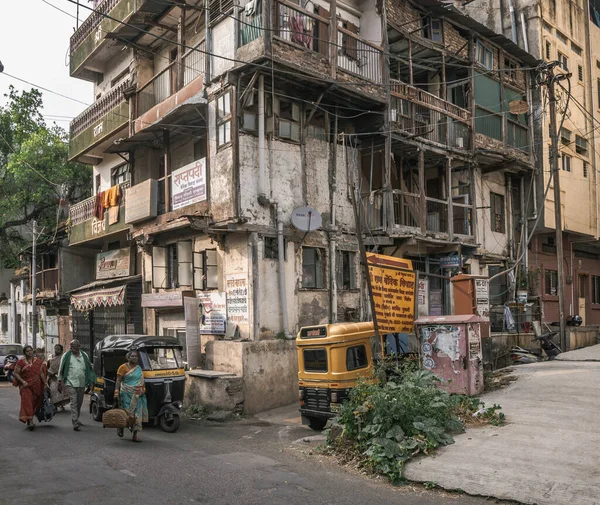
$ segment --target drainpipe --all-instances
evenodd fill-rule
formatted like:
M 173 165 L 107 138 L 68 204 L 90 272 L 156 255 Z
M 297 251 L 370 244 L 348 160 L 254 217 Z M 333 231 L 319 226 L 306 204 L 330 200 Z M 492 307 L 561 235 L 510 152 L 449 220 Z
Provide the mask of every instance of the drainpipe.
M 335 198 L 337 187 L 337 160 L 338 122 L 337 107 L 334 122 L 333 142 L 330 160 L 331 160 L 330 181 L 330 205 L 331 227 L 329 235 L 330 245 L 330 319 L 331 323 L 337 322 L 337 288 L 336 265 L 336 215 Z M 344 153 L 345 151 L 345 142 L 344 144 Z
M 259 282 L 259 268 L 258 235 L 255 231 L 250 234 L 250 243 L 252 254 L 252 271 L 253 303 L 253 324 L 254 340 L 258 340 L 260 332 L 260 321 L 259 317 L 260 311 Z
M 522 27 L 522 32 L 524 48 L 526 52 L 529 52 L 529 45 L 527 33 L 527 28 L 525 16 L 523 12 L 521 10 L 520 14 L 520 18 Z
M 281 207 L 279 203 L 275 203 L 277 211 L 278 248 L 279 272 L 279 278 L 280 294 L 282 315 L 283 331 L 287 339 L 292 339 L 293 337 L 289 335 L 288 330 L 287 297 L 286 299 L 285 265 L 285 255 L 283 229 L 283 220 Z
M 259 193 L 258 198 L 261 205 L 266 205 L 265 178 L 265 115 L 264 92 L 264 75 L 260 73 L 259 78 L 258 109 L 258 134 L 259 168 Z
M 514 260 L 514 240 L 513 227 L 514 223 L 513 218 L 513 212 L 512 183 L 512 179 L 510 175 L 507 178 L 506 187 L 507 201 L 507 205 L 509 212 L 507 217 L 508 225 L 508 234 L 509 252 L 509 256 L 510 260 Z
M 521 177 L 520 184 L 520 191 L 521 221 L 521 244 L 522 250 L 521 254 L 522 256 L 523 274 L 526 276 L 528 269 L 527 241 L 528 232 L 527 221 L 527 217 L 525 214 L 525 177 Z
M 513 0 L 509 0 L 509 8 L 511 24 L 511 35 L 512 41 L 516 44 L 518 43 L 517 36 L 516 16 L 515 11 L 514 4 Z

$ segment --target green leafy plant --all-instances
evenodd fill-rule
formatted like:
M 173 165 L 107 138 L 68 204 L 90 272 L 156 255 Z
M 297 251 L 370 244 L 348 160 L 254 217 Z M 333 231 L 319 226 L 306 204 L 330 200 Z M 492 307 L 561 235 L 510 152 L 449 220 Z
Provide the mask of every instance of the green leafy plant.
M 465 426 L 473 417 L 482 422 L 501 422 L 497 404 L 489 409 L 483 409 L 479 400 L 465 396 L 453 396 L 437 387 L 439 380 L 430 372 L 405 366 L 398 375 L 389 375 L 386 381 L 375 383 L 363 381 L 353 390 L 348 401 L 343 404 L 336 422 L 342 427 L 341 434 L 339 430 L 331 430 L 328 437 L 329 447 L 347 457 L 358 459 L 360 466 L 369 471 L 387 476 L 393 484 L 401 482 L 404 463 L 417 454 L 429 454 L 439 447 L 455 443 L 452 434 L 464 432 Z M 377 373 L 383 373 L 380 368 Z M 336 437 L 331 436 L 335 431 Z

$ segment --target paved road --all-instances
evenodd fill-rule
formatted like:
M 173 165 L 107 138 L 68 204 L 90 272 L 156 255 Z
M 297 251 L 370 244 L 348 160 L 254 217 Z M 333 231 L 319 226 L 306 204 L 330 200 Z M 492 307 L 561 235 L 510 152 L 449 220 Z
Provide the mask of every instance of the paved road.
M 416 481 L 434 481 L 446 489 L 462 489 L 471 494 L 484 494 L 529 504 L 546 505 L 600 505 L 600 472 L 598 468 L 600 401 L 598 386 L 600 379 L 600 362 L 550 361 L 516 367 L 514 372 L 519 378 L 507 388 L 484 395 L 482 399 L 489 405 L 500 404 L 508 420 L 507 426 L 470 430 L 465 434 L 455 437 L 456 443 L 440 450 L 435 457 L 417 459 L 407 465 L 405 475 Z M 588 354 L 575 351 L 586 359 Z
M 343 471 L 325 458 L 303 454 L 293 442 L 314 433 L 300 426 L 279 426 L 252 419 L 225 424 L 185 421 L 177 434 L 167 434 L 151 427 L 143 432 L 144 443 L 138 444 L 117 437 L 115 430 L 105 430 L 86 415 L 81 433 L 70 429 L 70 416 L 68 412 L 58 414 L 51 424 L 39 426 L 34 432 L 27 432 L 18 420 L 18 390 L 2 381 L 0 387 L 0 505 L 100 505 L 123 504 L 125 499 L 129 505 L 160 505 L 194 503 L 217 505 L 256 504 L 305 505 L 309 503 L 344 505 L 356 503 L 418 505 L 477 505 L 485 503 L 483 499 L 443 494 L 433 491 L 398 488 Z

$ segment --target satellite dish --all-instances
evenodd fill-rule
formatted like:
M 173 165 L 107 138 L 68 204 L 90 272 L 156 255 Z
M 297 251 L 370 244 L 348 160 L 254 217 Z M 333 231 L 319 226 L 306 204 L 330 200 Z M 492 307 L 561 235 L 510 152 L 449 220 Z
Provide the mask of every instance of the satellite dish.
M 322 218 L 318 211 L 310 207 L 303 207 L 294 210 L 292 213 L 291 220 L 293 226 L 297 229 L 306 233 L 318 230 L 322 227 Z

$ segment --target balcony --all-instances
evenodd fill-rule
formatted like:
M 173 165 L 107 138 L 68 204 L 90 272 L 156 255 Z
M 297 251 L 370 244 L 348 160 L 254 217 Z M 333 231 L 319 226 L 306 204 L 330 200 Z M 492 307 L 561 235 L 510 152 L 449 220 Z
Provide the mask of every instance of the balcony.
M 140 29 L 145 30 L 152 26 L 151 21 L 173 6 L 166 2 L 158 2 L 151 0 L 102 0 L 95 9 L 70 38 L 70 76 L 90 81 L 97 81 L 103 72 L 104 64 L 116 55 L 124 43 L 130 42 L 140 37 Z
M 182 85 L 178 87 L 177 62 L 173 62 L 138 89 L 135 98 L 135 111 L 136 119 L 134 125 L 134 133 L 138 133 L 150 126 L 159 122 L 188 99 L 198 94 L 202 89 L 205 70 L 205 42 L 202 41 L 183 55 L 182 60 L 183 76 Z
M 272 51 L 276 60 L 303 72 L 310 73 L 322 78 L 335 78 L 342 83 L 355 83 L 368 84 L 359 88 L 352 86 L 353 90 L 373 94 L 382 101 L 385 97 L 384 90 L 378 86 L 369 87 L 368 83 L 381 84 L 383 80 L 383 47 L 358 35 L 359 27 L 347 25 L 338 16 L 338 25 L 333 27 L 327 10 L 321 6 L 314 13 L 286 0 L 272 0 L 276 5 L 264 28 L 262 11 L 249 15 L 242 9 L 238 14 L 238 37 L 239 45 L 237 57 L 243 60 L 255 60 L 258 52 L 263 53 L 265 48 L 260 46 L 264 41 L 262 36 L 266 30 L 273 30 Z
M 471 132 L 471 115 L 469 111 L 424 90 L 396 80 L 391 80 L 392 107 L 390 120 L 393 128 L 398 130 L 408 137 L 426 141 L 431 144 L 461 151 L 470 150 Z
M 434 236 L 442 239 L 459 238 L 467 241 L 473 237 L 472 218 L 473 206 L 469 204 L 467 195 L 454 195 L 450 201 L 427 197 L 423 200 L 420 194 L 399 190 L 392 190 L 391 196 L 393 213 L 392 229 L 387 231 L 390 236 L 400 236 L 405 234 L 429 236 Z M 382 190 L 378 190 L 369 195 L 362 195 L 362 209 L 364 213 L 364 225 L 370 233 L 383 232 L 387 228 L 384 218 L 384 204 L 385 196 Z
M 128 125 L 129 117 L 129 104 L 122 92 L 130 86 L 128 80 L 113 89 L 93 104 L 71 122 L 70 129 L 69 160 L 76 160 L 86 163 L 93 164 L 97 159 L 102 157 L 104 144 L 117 133 Z
M 119 204 L 119 213 L 117 222 L 110 224 L 109 214 L 108 210 L 104 212 L 104 219 L 97 219 L 94 215 L 94 210 L 96 199 L 95 195 L 89 198 L 71 206 L 69 210 L 70 230 L 70 245 L 74 245 L 99 239 L 112 234 L 120 232 L 129 228 L 125 221 L 125 197 L 126 191 L 130 186 L 130 181 L 121 184 L 121 198 Z

